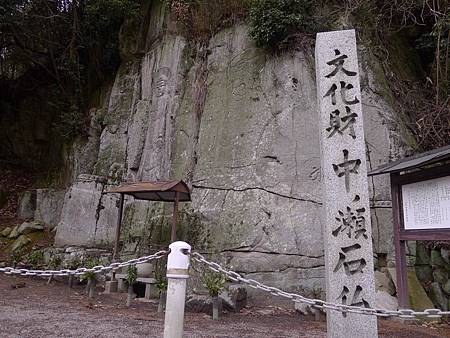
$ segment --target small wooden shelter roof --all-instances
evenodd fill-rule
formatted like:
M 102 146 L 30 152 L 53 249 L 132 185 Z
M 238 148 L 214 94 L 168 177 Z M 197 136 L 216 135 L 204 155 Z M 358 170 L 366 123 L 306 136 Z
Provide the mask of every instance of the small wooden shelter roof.
M 174 202 L 176 199 L 176 192 L 178 192 L 178 199 L 180 202 L 191 201 L 190 191 L 188 186 L 181 180 L 172 180 L 168 181 L 146 182 L 123 183 L 119 186 L 108 190 L 107 193 L 118 193 L 130 195 L 137 199 L 155 201 Z
M 420 168 L 427 165 L 434 164 L 438 162 L 444 162 L 450 159 L 450 145 L 446 146 L 405 158 L 383 165 L 375 169 L 368 173 L 368 176 L 373 176 L 381 174 L 393 173 L 398 172 Z

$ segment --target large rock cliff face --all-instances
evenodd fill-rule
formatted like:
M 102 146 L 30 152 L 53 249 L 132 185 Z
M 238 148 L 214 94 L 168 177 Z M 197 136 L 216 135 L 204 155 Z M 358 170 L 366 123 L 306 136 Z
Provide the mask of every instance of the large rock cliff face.
M 139 41 L 123 47 L 124 60 L 102 106 L 93 109 L 92 136 L 86 144 L 74 146 L 74 183 L 67 192 L 56 239 L 56 245 L 108 246 L 112 244 L 117 212 L 114 195 L 103 194 L 109 185 L 122 181 L 141 181 L 182 178 L 192 187 L 192 202 L 182 208 L 179 234 L 197 250 L 212 253 L 227 265 L 252 277 L 289 290 L 324 290 L 323 248 L 321 225 L 321 179 L 313 51 L 300 48 L 273 55 L 255 47 L 244 24 L 220 31 L 205 44 L 196 46 L 166 29 L 164 13 L 159 5 L 154 5 L 145 34 L 141 28 Z M 394 110 L 381 66 L 368 49 L 361 45 L 359 53 L 368 165 L 373 168 L 398 156 L 403 151 L 402 126 Z M 128 200 L 125 206 L 122 255 L 140 254 L 168 241 L 171 205 Z M 375 253 L 389 255 L 393 249 L 389 183 L 387 178 L 370 179 L 372 202 L 372 221 Z

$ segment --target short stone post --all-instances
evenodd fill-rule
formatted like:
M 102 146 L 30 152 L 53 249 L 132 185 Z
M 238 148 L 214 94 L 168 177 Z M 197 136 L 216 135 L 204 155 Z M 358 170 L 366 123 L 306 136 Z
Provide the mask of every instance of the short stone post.
M 96 282 L 95 276 L 94 278 L 88 280 L 87 287 L 88 297 L 90 298 L 94 298 L 95 294 Z
M 133 285 L 129 283 L 128 285 L 127 296 L 126 306 L 129 307 L 131 306 L 131 304 L 134 294 L 133 289 Z
M 214 296 L 212 297 L 213 313 L 213 320 L 218 320 L 219 318 L 219 310 L 221 306 L 221 299 L 218 297 L 220 296 Z
M 325 251 L 326 293 L 328 302 L 351 306 L 375 307 L 374 271 L 367 171 L 360 84 L 355 34 L 354 30 L 317 33 L 316 46 L 316 74 L 319 115 L 319 120 L 323 182 L 323 231 Z M 327 310 L 327 337 L 332 338 L 373 338 L 377 337 L 377 321 L 375 316 L 352 313 L 341 313 L 337 311 Z
M 168 283 L 167 290 L 166 307 L 164 327 L 164 338 L 182 338 L 184 321 L 184 314 L 186 291 L 186 282 L 188 277 L 189 259 L 189 254 L 191 250 L 191 246 L 183 241 L 178 241 L 168 245 L 171 251 L 168 256 L 167 267 L 167 275 Z
M 68 284 L 69 288 L 73 288 L 73 281 L 74 275 L 69 275 Z

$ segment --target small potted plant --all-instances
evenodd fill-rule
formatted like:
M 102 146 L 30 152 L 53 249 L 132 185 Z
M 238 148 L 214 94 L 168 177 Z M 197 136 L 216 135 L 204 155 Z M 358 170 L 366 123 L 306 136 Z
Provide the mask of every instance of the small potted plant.
M 214 272 L 205 272 L 203 276 L 203 284 L 206 288 L 208 290 L 209 294 L 212 298 L 213 312 L 213 320 L 217 320 L 219 317 L 219 310 L 221 307 L 221 299 L 219 298 L 219 294 L 224 287 L 226 280 L 225 276 L 223 274 Z
M 126 305 L 128 308 L 131 304 L 131 302 L 134 294 L 133 290 L 133 286 L 137 279 L 137 267 L 134 265 L 132 265 L 128 267 L 127 271 L 126 278 L 125 278 L 128 285 L 128 291 Z
M 94 272 L 85 272 L 80 278 L 81 281 L 87 281 L 87 286 L 86 288 L 88 295 L 89 298 L 93 298 L 94 296 L 96 284 L 96 276 Z M 99 264 L 99 260 L 97 259 L 91 258 L 87 260 L 86 265 L 87 268 L 93 268 L 93 267 L 98 265 Z

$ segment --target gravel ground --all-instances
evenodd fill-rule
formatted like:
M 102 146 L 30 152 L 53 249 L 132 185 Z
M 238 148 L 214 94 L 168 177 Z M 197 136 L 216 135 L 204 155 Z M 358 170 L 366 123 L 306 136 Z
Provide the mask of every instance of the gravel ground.
M 51 286 L 46 285 L 45 280 L 30 278 L 0 275 L 0 337 L 162 337 L 164 316 L 156 312 L 156 303 L 134 301 L 130 308 L 124 307 L 126 294 L 98 295 L 92 301 L 85 297 L 83 286 L 77 286 L 72 289 L 60 282 L 53 282 Z M 265 337 L 309 337 L 313 338 L 326 337 L 326 323 L 322 321 L 317 322 L 298 315 L 294 312 L 273 307 L 266 308 L 248 308 L 237 314 L 224 314 L 219 321 L 212 321 L 208 315 L 200 313 L 187 313 L 185 321 L 185 337 Z M 382 319 L 379 323 L 380 337 L 450 337 L 449 325 L 439 324 L 406 325 Z

